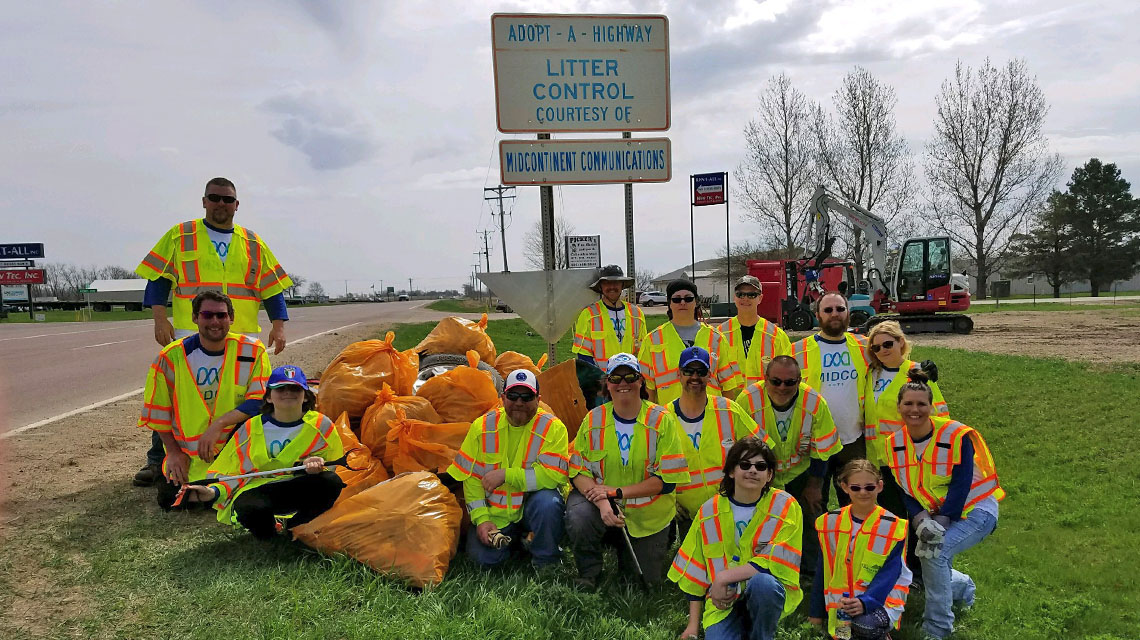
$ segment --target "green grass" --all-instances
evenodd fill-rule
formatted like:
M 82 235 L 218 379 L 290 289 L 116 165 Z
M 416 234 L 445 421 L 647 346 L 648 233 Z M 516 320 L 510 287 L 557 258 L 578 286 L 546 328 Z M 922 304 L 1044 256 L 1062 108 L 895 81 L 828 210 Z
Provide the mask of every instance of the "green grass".
M 644 595 L 613 580 L 612 556 L 609 580 L 598 594 L 581 594 L 570 588 L 571 564 L 555 574 L 535 578 L 523 565 L 497 572 L 478 571 L 459 554 L 443 584 L 418 594 L 348 559 L 325 557 L 284 541 L 265 546 L 217 524 L 209 514 L 163 514 L 153 506 L 151 493 L 118 482 L 95 484 L 68 498 L 82 510 L 69 517 L 47 517 L 19 523 L 0 559 L 0 592 L 12 592 L 11 566 L 32 566 L 52 587 L 40 593 L 41 598 L 77 598 L 80 604 L 40 624 L 50 637 L 183 638 L 675 638 L 684 623 L 685 603 L 671 584 Z M 978 584 L 977 606 L 958 618 L 960 640 L 1095 638 L 1099 640 L 1134 638 L 1140 625 L 1140 581 L 1132 567 L 1140 541 L 1140 472 L 1135 463 L 1135 400 L 1140 393 L 1140 364 L 1097 369 L 1087 364 L 919 346 L 915 356 L 938 361 L 943 389 L 955 418 L 980 429 L 993 451 L 1008 498 L 1002 503 L 1000 524 L 993 536 L 958 557 L 956 567 L 971 574 Z M 540 337 L 527 337 L 521 320 L 501 320 L 488 325 L 498 347 L 537 356 L 546 349 Z M 923 598 L 914 594 L 899 639 L 916 640 Z M 780 640 L 814 639 L 799 613 L 781 625 Z M 435 323 L 397 326 L 397 345 L 413 346 Z M 22 637 L 28 634 L 12 628 L 3 637 Z
M 463 299 L 464 300 L 444 299 L 429 303 L 426 308 L 437 311 L 452 313 L 468 313 L 491 312 L 487 302 L 481 302 L 477 300 Z
M 136 311 L 119 311 L 97 312 L 93 311 L 88 315 L 81 311 L 48 310 L 34 312 L 45 316 L 44 322 L 112 321 L 153 319 L 153 315 L 150 310 Z M 9 323 L 31 323 L 36 321 L 28 316 L 27 312 L 19 312 L 9 311 L 7 318 L 0 320 L 0 324 Z
M 975 315 L 989 313 L 1028 312 L 1071 311 L 1101 310 L 1110 309 L 1133 309 L 1140 308 L 1140 302 L 1122 300 L 1112 305 L 1110 300 L 1107 304 L 1095 303 L 1076 303 L 1072 304 L 1053 302 L 1039 302 L 1035 304 L 1018 303 L 1014 304 L 979 305 L 972 305 L 966 313 L 968 315 Z

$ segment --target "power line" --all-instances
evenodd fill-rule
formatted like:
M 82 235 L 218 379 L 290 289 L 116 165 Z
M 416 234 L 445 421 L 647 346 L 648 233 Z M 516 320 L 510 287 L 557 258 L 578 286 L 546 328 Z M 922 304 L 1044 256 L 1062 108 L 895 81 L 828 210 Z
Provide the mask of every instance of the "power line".
M 515 198 L 513 186 L 501 186 L 484 188 L 485 197 L 484 201 L 497 200 L 499 208 L 499 225 L 503 254 L 503 272 L 509 272 L 507 260 L 507 253 L 505 237 L 506 221 L 506 216 L 509 215 L 504 209 L 503 198 L 511 199 Z M 485 195 L 489 192 L 494 193 L 493 196 Z M 492 210 L 492 216 L 494 217 L 494 213 Z M 510 194 L 506 195 L 509 190 Z

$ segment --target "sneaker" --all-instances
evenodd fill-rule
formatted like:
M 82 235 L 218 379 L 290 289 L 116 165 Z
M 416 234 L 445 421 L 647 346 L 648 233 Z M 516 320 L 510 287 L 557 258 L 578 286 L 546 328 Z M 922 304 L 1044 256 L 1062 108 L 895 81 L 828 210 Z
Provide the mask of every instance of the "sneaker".
M 134 475 L 132 482 L 134 486 L 146 487 L 154 485 L 157 480 L 162 477 L 161 467 L 157 464 L 147 464 Z

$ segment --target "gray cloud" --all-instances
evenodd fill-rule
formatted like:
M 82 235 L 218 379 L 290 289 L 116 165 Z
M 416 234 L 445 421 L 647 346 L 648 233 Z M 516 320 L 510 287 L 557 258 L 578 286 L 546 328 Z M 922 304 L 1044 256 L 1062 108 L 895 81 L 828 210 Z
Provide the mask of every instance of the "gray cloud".
M 280 124 L 269 133 L 280 142 L 305 154 L 312 168 L 323 171 L 343 169 L 366 161 L 374 157 L 380 148 L 377 133 L 352 107 L 331 95 L 309 90 L 275 96 L 262 103 L 261 108 L 282 118 Z

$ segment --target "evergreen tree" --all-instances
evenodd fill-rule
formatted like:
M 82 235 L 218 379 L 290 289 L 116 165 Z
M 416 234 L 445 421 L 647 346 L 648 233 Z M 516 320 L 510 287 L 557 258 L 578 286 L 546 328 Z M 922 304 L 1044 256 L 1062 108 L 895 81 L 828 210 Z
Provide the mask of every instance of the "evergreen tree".
M 1098 158 L 1093 158 L 1074 171 L 1061 209 L 1071 242 L 1072 265 L 1078 279 L 1090 281 L 1091 296 L 1098 296 L 1101 289 L 1108 289 L 1113 281 L 1128 279 L 1136 272 L 1140 258 L 1140 202 L 1131 196 L 1129 182 L 1123 179 L 1117 166 L 1111 163 L 1103 164 Z
M 1053 297 L 1059 298 L 1062 286 L 1077 279 L 1075 275 L 1071 249 L 1072 241 L 1066 226 L 1065 195 L 1055 190 L 1049 197 L 1047 203 L 1033 218 L 1032 227 L 1028 233 L 1013 235 L 1009 253 L 1011 269 L 1008 274 L 1014 278 L 1042 274 L 1053 290 Z

